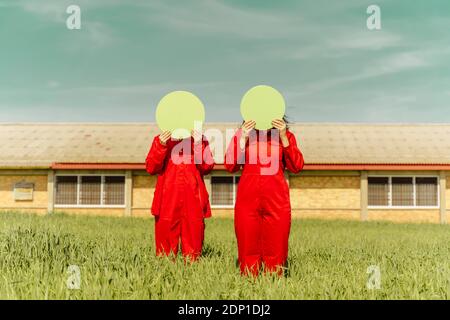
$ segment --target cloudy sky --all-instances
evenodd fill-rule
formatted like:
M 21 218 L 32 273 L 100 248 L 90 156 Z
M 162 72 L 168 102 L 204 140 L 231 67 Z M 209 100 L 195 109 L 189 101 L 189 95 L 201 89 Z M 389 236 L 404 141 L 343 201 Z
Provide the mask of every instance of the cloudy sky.
M 450 122 L 450 0 L 413 1 L 407 0 L 305 0 L 275 1 L 253 0 L 191 0 L 181 1 L 159 0 L 0 0 L 0 122 L 21 121 L 154 121 L 154 110 L 161 97 L 172 90 L 188 90 L 198 95 L 206 105 L 207 121 L 240 121 L 239 105 L 242 95 L 253 85 L 266 84 L 276 87 L 286 97 L 288 114 L 293 121 L 313 122 Z M 81 7 L 81 30 L 68 30 L 66 26 L 66 7 L 75 3 Z M 381 7 L 382 30 L 368 30 L 366 26 L 367 8 L 371 3 Z

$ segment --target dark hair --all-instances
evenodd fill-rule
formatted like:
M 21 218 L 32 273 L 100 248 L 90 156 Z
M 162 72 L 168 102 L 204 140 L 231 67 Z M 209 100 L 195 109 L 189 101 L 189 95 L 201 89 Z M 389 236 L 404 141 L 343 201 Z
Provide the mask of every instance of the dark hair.
M 290 118 L 286 115 L 284 115 L 282 119 L 283 119 L 283 120 L 286 124 L 286 128 L 289 129 L 289 125 L 291 124 Z

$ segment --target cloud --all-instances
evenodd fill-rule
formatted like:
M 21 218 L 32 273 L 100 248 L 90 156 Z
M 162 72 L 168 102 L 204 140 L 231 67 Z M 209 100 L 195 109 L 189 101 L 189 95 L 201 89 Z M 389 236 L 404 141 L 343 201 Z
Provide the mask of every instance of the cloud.
M 402 37 L 391 33 L 384 32 L 383 34 L 379 33 L 376 35 L 370 34 L 363 32 L 354 33 L 354 30 L 348 28 L 347 30 L 342 30 L 338 32 L 336 30 L 332 30 L 328 33 L 324 32 L 328 36 L 324 39 L 316 39 L 316 41 L 311 44 L 305 46 L 299 47 L 279 49 L 279 55 L 283 55 L 293 60 L 302 60 L 322 58 L 341 58 L 346 56 L 358 54 L 363 51 L 380 51 L 391 48 L 400 47 L 405 45 Z
M 44 30 L 55 27 L 64 30 L 53 35 L 65 37 L 59 41 L 48 38 L 56 46 L 48 60 L 56 62 L 47 68 L 45 63 L 36 64 L 32 80 L 27 77 L 28 71 L 16 64 L 16 80 L 11 82 L 7 73 L 1 78 L 0 101 L 11 110 L 22 103 L 31 107 L 46 104 L 59 108 L 88 110 L 98 108 L 116 110 L 117 117 L 133 115 L 125 108 L 154 105 L 166 92 L 178 89 L 192 90 L 206 101 L 218 121 L 239 114 L 238 108 L 241 95 L 252 83 L 269 82 L 278 87 L 289 99 L 289 103 L 294 106 L 310 104 L 311 114 L 318 119 L 327 115 L 354 118 L 362 114 L 361 101 L 369 96 L 382 108 L 412 104 L 438 105 L 439 100 L 420 100 L 427 90 L 442 93 L 442 101 L 449 97 L 444 94 L 449 79 L 446 67 L 450 50 L 445 51 L 448 20 L 443 18 L 438 25 L 433 15 L 422 16 L 424 28 L 408 29 L 408 13 L 400 14 L 394 7 L 390 15 L 382 16 L 386 20 L 381 31 L 367 31 L 365 5 L 359 0 L 348 0 L 344 2 L 308 1 L 270 4 L 270 8 L 264 8 L 258 3 L 221 0 L 193 0 L 187 1 L 165 0 L 137 0 L 130 2 L 123 0 L 12 0 L 7 2 L 0 0 L 0 6 L 15 6 L 22 11 L 18 18 L 45 21 Z M 82 7 L 82 31 L 65 31 L 66 7 L 74 2 Z M 63 72 L 79 66 L 71 60 L 63 60 L 74 57 L 79 58 L 82 73 L 75 72 L 74 79 L 65 80 Z M 396 96 L 401 86 L 411 86 L 417 94 L 417 101 L 406 94 Z M 170 49 L 183 47 L 189 49 L 176 55 L 165 55 Z M 434 87 L 429 89 L 423 87 L 427 82 Z M 70 54 L 60 52 L 62 45 Z M 123 62 L 120 68 L 116 68 L 118 60 Z M 293 117 L 300 110 L 292 109 Z M 346 112 L 348 104 L 355 107 Z M 14 54 L 14 46 L 10 46 L 10 53 Z M 90 120 L 90 113 L 86 112 L 85 118 Z M 188 83 L 196 80 L 204 83 Z M 123 23 L 115 27 L 114 22 Z M 378 93 L 383 96 L 375 100 Z
M 55 89 L 61 86 L 60 82 L 53 80 L 51 80 L 47 82 L 47 88 L 54 89 Z
M 355 80 L 380 76 L 388 74 L 396 73 L 421 67 L 429 65 L 429 62 L 425 59 L 424 55 L 419 52 L 401 52 L 386 57 L 381 59 L 377 62 L 372 65 L 369 65 Z
M 403 38 L 398 35 L 382 30 L 383 31 L 356 30 L 347 28 L 347 29 L 339 31 L 336 37 L 328 40 L 327 44 L 329 48 L 339 50 L 339 49 L 362 50 L 379 50 L 387 48 L 397 47 L 403 44 Z
M 152 8 L 146 16 L 149 22 L 156 22 L 158 25 L 181 32 L 192 32 L 198 35 L 229 35 L 234 37 L 264 39 L 271 38 L 282 38 L 293 34 L 298 31 L 299 22 L 302 20 L 298 15 L 293 15 L 282 12 L 271 13 L 254 8 L 250 9 L 245 9 L 229 5 L 217 0 L 201 0 L 178 2 L 176 4 L 165 1 L 158 1 L 154 0 L 142 5 Z
M 139 84 L 92 86 L 67 87 L 59 81 L 54 80 L 49 80 L 42 86 L 33 90 L 22 88 L 17 89 L 5 88 L 0 88 L 0 93 L 8 93 L 11 95 L 22 95 L 26 93 L 31 94 L 35 93 L 40 94 L 47 89 L 51 89 L 52 96 L 60 96 L 66 99 L 71 97 L 76 98 L 84 96 L 119 96 L 130 97 L 133 95 L 164 94 L 174 90 L 190 90 L 216 88 L 228 84 L 225 82 L 216 82 L 212 81 L 206 82 L 192 82 L 188 83 L 180 82 L 173 82 L 149 83 Z
M 101 22 L 95 21 L 83 21 L 80 30 L 68 30 L 68 32 L 76 32 L 81 33 L 80 42 L 74 42 L 69 44 L 68 47 L 74 50 L 81 50 L 101 48 L 116 44 L 122 40 L 120 38 L 116 37 L 112 29 L 107 25 Z
M 313 94 L 339 86 L 357 81 L 361 81 L 369 79 L 412 70 L 430 65 L 426 55 L 419 52 L 412 51 L 410 52 L 401 52 L 381 57 L 374 61 L 365 65 L 358 73 L 358 71 L 345 75 L 332 78 L 328 78 L 303 86 L 299 91 L 293 89 L 292 96 L 308 95 Z
M 70 2 L 64 0 L 60 1 L 43 1 L 21 0 L 17 0 L 12 4 L 9 5 L 19 7 L 23 10 L 27 12 L 44 18 L 49 21 L 56 22 L 65 22 L 66 13 L 66 9 Z

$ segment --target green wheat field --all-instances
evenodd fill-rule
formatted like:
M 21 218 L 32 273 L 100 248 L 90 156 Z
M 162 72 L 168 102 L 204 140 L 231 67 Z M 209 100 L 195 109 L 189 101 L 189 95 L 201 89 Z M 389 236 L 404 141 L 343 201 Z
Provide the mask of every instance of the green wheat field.
M 195 264 L 185 264 L 181 258 L 175 261 L 165 258 L 156 258 L 154 254 L 153 233 L 153 218 L 121 218 L 78 216 L 55 214 L 44 216 L 15 213 L 0 213 L 0 299 L 450 299 L 450 226 L 423 224 L 398 224 L 382 222 L 370 222 L 366 223 L 345 221 L 293 220 L 291 232 L 289 262 L 285 277 L 263 276 L 256 279 L 240 276 L 236 263 L 236 245 L 232 219 L 214 218 L 207 220 L 206 235 L 203 257 Z M 80 271 L 79 289 L 73 289 L 73 268 L 74 264 Z

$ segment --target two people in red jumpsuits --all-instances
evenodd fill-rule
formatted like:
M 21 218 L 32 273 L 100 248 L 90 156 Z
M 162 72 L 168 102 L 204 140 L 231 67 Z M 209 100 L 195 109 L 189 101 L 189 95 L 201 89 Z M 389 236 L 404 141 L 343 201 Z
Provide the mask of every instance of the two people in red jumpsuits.
M 239 182 L 235 207 L 235 229 L 238 246 L 238 257 L 241 273 L 257 275 L 264 265 L 265 271 L 281 274 L 287 259 L 291 217 L 289 190 L 284 173 L 285 169 L 297 174 L 303 167 L 304 163 L 302 154 L 297 146 L 296 137 L 288 130 L 284 119 L 273 120 L 271 130 L 255 130 L 256 121 L 246 121 L 233 137 L 225 156 L 225 168 L 232 173 L 242 170 L 242 175 Z M 157 255 L 177 254 L 180 240 L 183 256 L 196 260 L 200 256 L 204 237 L 204 219 L 211 216 L 209 197 L 202 177 L 213 169 L 214 163 L 207 140 L 201 133 L 193 132 L 191 138 L 178 141 L 170 140 L 170 132 L 165 132 L 154 138 L 146 163 L 147 172 L 158 175 L 152 208 L 152 212 L 155 217 L 155 238 Z M 184 143 L 184 148 L 179 147 Z

